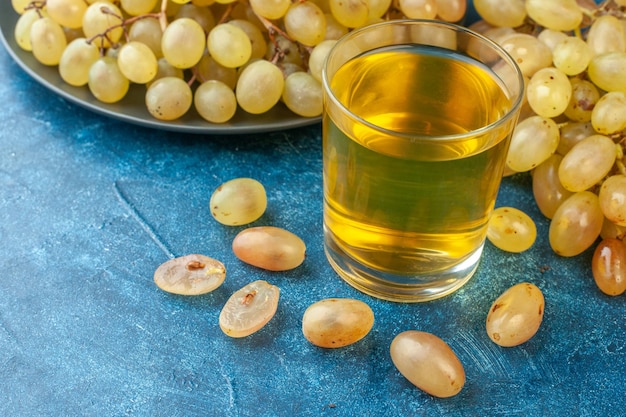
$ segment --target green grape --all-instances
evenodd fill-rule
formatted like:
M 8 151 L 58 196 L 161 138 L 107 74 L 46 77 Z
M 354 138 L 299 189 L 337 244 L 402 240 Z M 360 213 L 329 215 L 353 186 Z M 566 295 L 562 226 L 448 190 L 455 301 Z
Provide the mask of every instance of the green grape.
M 551 50 L 542 42 L 535 37 L 527 34 L 515 33 L 502 37 L 499 43 L 515 60 L 523 74 L 528 77 L 533 76 L 537 71 L 552 65 L 553 56 Z
M 341 348 L 355 343 L 364 338 L 372 329 L 374 322 L 374 314 L 371 308 L 363 301 L 347 298 L 327 298 L 311 304 L 305 311 L 302 318 L 302 331 L 305 338 L 313 345 L 324 348 Z
M 499 207 L 494 210 L 489 219 L 487 230 L 487 239 L 496 247 L 507 252 L 519 253 L 527 250 L 534 244 L 537 234 L 536 226 L 533 220 L 525 213 L 518 209 L 511 207 Z
M 223 23 L 214 27 L 209 33 L 207 43 L 208 50 L 211 56 L 221 65 L 230 68 L 235 68 L 243 66 L 251 57 L 252 51 L 252 47 L 250 39 L 244 30 L 237 26 L 227 23 Z
M 227 335 L 234 338 L 239 338 L 248 336 L 258 331 L 266 325 L 274 316 L 277 310 L 280 294 L 279 288 L 264 281 L 258 280 L 248 284 L 231 295 L 220 312 L 219 319 L 219 325 L 222 331 Z
M 20 48 L 26 51 L 32 51 L 32 46 L 30 38 L 30 31 L 32 24 L 40 18 L 39 13 L 34 9 L 29 9 L 22 14 L 18 19 L 15 26 L 14 31 L 14 35 L 16 42 Z
M 210 210 L 212 215 L 219 223 L 230 226 L 246 225 L 259 219 L 264 213 L 267 207 L 267 198 L 264 186 L 258 181 L 252 178 L 236 178 L 225 182 L 218 186 L 212 194 L 209 203 Z
M 150 114 L 157 119 L 170 121 L 175 120 L 181 117 L 188 111 L 192 104 L 193 100 L 193 94 L 188 84 L 183 80 L 177 77 L 164 77 L 155 81 L 148 87 L 145 98 L 146 106 Z
M 593 109 L 591 115 L 591 122 L 596 132 L 605 135 L 612 135 L 626 130 L 626 93 L 619 91 L 613 91 L 605 94 L 598 100 Z
M 532 174 L 532 189 L 535 202 L 542 213 L 546 218 L 551 219 L 559 206 L 566 199 L 574 193 L 564 188 L 560 181 L 558 174 L 559 166 L 563 158 L 562 155 L 554 154 L 536 168 Z
M 264 113 L 270 109 L 278 102 L 281 97 L 284 85 L 284 78 L 279 68 L 275 65 L 265 60 L 259 60 L 249 64 L 241 73 L 237 82 L 236 91 L 237 102 L 242 109 L 251 114 L 259 114 Z
M 559 167 L 559 177 L 562 184 L 568 190 L 575 192 L 587 190 L 601 181 L 610 171 L 616 159 L 616 146 L 611 139 L 602 135 L 593 135 L 584 139 L 572 147 L 570 151 L 565 155 Z
M 131 25 L 128 31 L 128 41 L 135 41 L 140 42 L 148 46 L 154 54 L 156 58 L 161 58 L 163 55 L 161 45 L 163 32 L 160 24 L 158 20 L 154 18 L 144 18 L 136 21 Z
M 320 82 L 322 82 L 322 70 L 327 56 L 332 48 L 335 44 L 337 40 L 325 40 L 314 47 L 311 52 L 309 58 L 309 71 L 314 78 Z
M 147 14 L 151 12 L 157 6 L 158 0 L 120 0 L 121 7 L 128 15 L 133 16 L 138 16 Z
M 198 6 L 193 4 L 188 3 L 181 6 L 175 16 L 175 19 L 179 19 L 184 17 L 193 19 L 201 26 L 205 33 L 209 33 L 211 29 L 215 28 L 216 23 L 215 18 L 210 8 Z
M 554 66 L 565 74 L 569 76 L 577 75 L 585 71 L 591 59 L 592 54 L 590 49 L 585 41 L 575 36 L 570 36 L 557 44 L 552 51 Z
M 517 172 L 524 172 L 532 170 L 551 156 L 556 151 L 560 137 L 560 132 L 556 123 L 551 119 L 538 116 L 531 116 L 518 123 L 513 132 L 510 145 L 507 156 L 506 162 L 508 167 Z
M 204 52 L 206 44 L 206 36 L 201 26 L 194 20 L 190 18 L 182 18 L 172 21 L 163 32 L 162 37 L 161 48 L 164 56 L 172 66 L 183 69 L 191 68 L 199 62 Z
M 120 71 L 132 82 L 140 84 L 145 84 L 152 80 L 156 75 L 158 68 L 157 58 L 148 46 L 138 41 L 131 41 L 121 46 L 117 60 Z
M 250 0 L 249 2 L 252 9 L 259 15 L 267 19 L 274 20 L 282 18 L 285 14 L 291 4 L 291 0 Z
M 599 55 L 610 52 L 626 52 L 626 37 L 624 25 L 617 17 L 610 15 L 605 15 L 596 18 L 589 29 L 586 40 L 592 55 Z
M 568 106 L 565 110 L 564 113 L 570 120 L 578 122 L 587 122 L 591 120 L 593 109 L 600 97 L 600 93 L 594 84 L 586 80 L 579 78 L 571 78 L 570 81 L 572 88 L 572 95 Z
M 246 263 L 265 270 L 274 271 L 284 271 L 293 269 L 299 266 L 304 262 L 306 255 L 306 245 L 298 236 L 282 228 L 270 226 L 259 226 L 247 228 L 237 234 L 232 243 L 233 252 L 237 258 Z
M 611 222 L 619 226 L 626 226 L 626 175 L 616 174 L 618 175 L 612 175 L 603 182 L 598 193 L 598 196 L 601 209 L 605 217 Z
M 560 205 L 550 223 L 549 232 L 549 242 L 554 252 L 560 256 L 569 257 L 575 256 L 580 254 L 592 246 L 599 236 L 602 228 L 604 218 L 599 204 L 597 195 L 589 191 L 576 192 Z
M 582 11 L 578 5 L 576 0 L 526 0 L 525 7 L 529 17 L 543 27 L 558 31 L 569 31 L 577 29 L 582 22 L 583 15 Z
M 590 61 L 587 73 L 590 80 L 598 87 L 606 91 L 619 91 L 626 92 L 626 77 L 623 76 L 626 72 L 626 52 L 612 52 L 596 56 Z
M 106 103 L 114 103 L 119 101 L 124 98 L 128 91 L 130 82 L 120 71 L 115 58 L 109 56 L 105 56 L 100 58 L 90 67 L 89 74 L 88 85 L 91 92 L 97 100 Z
M 284 89 L 282 95 L 282 100 L 289 109 L 296 114 L 305 117 L 316 117 L 322 114 L 323 107 L 322 87 L 321 83 L 310 74 L 305 72 L 294 72 L 285 79 Z
M 67 84 L 75 86 L 83 86 L 87 84 L 89 79 L 89 72 L 91 67 L 100 57 L 100 53 L 98 47 L 93 43 L 88 43 L 85 38 L 77 38 L 68 44 L 61 56 L 58 68 L 60 76 Z
M 124 31 L 122 25 L 122 13 L 118 7 L 111 3 L 104 1 L 97 1 L 89 5 L 83 16 L 82 25 L 84 34 L 87 39 L 98 37 L 96 43 L 99 47 L 110 48 L 114 42 L 119 41 Z
M 83 23 L 82 24 L 83 16 L 87 9 L 87 4 L 82 0 L 46 0 L 46 9 L 50 17 L 62 26 L 68 28 L 81 28 Z
M 32 53 L 36 60 L 42 64 L 49 66 L 53 66 L 59 63 L 62 54 L 67 45 L 65 34 L 61 26 L 50 17 L 43 17 L 33 22 L 30 28 L 30 40 L 32 48 Z
M 232 68 L 228 68 L 221 65 L 206 53 L 195 67 L 199 78 L 203 82 L 213 80 L 219 81 L 227 85 L 231 90 L 235 89 L 238 77 L 237 69 Z
M 596 285 L 603 293 L 613 296 L 617 296 L 626 292 L 626 245 L 621 240 L 613 239 L 603 239 L 596 248 L 592 260 L 592 272 Z
M 518 27 L 523 23 L 526 17 L 526 10 L 524 0 L 510 0 L 506 1 L 496 0 L 474 0 L 473 4 L 478 14 L 486 21 L 493 26 L 506 27 Z
M 251 59 L 256 58 L 263 58 L 267 52 L 268 46 L 262 31 L 255 24 L 250 22 L 246 20 L 238 19 L 232 19 L 228 23 L 238 27 L 244 31 L 249 38 L 251 43 Z
M 314 46 L 320 43 L 324 39 L 326 32 L 326 20 L 323 11 L 311 1 L 303 0 L 305 1 L 295 2 L 290 6 L 283 19 L 284 24 L 288 35 L 296 41 L 306 46 Z
M 329 0 L 330 11 L 338 23 L 348 28 L 357 28 L 363 26 L 368 22 L 369 10 L 367 0 Z
M 569 104 L 572 91 L 572 87 L 568 78 L 564 73 L 554 67 L 539 69 L 531 78 L 527 85 L 526 91 L 528 102 L 533 111 L 538 115 L 548 118 L 556 117 L 563 113 Z
M 230 120 L 234 115 L 237 109 L 237 104 L 236 97 L 232 89 L 221 81 L 214 80 L 210 80 L 201 84 L 196 90 L 194 94 L 194 106 L 199 115 L 204 119 L 212 123 L 224 123 Z
M 437 15 L 437 4 L 435 0 L 397 0 L 398 6 L 401 12 L 407 17 L 411 19 L 434 19 Z

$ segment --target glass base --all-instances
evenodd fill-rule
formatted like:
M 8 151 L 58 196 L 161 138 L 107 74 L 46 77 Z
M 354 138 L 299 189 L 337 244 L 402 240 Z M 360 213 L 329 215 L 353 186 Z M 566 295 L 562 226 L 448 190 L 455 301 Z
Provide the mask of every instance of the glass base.
M 421 276 L 409 276 L 392 274 L 370 268 L 359 263 L 339 247 L 332 237 L 331 232 L 325 231 L 325 252 L 330 264 L 342 279 L 358 290 L 374 297 L 390 301 L 409 303 L 431 301 L 449 295 L 464 285 L 474 274 L 478 266 L 484 245 L 482 245 L 470 255 L 467 259 L 450 269 Z

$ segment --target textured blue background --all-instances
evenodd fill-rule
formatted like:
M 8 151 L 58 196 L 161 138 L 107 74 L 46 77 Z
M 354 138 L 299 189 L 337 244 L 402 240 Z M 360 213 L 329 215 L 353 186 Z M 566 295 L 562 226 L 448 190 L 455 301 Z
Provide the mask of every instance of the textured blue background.
M 68 103 L 31 80 L 0 47 L 0 306 L 0 416 L 283 416 L 617 416 L 626 414 L 626 296 L 611 298 L 598 292 L 590 274 L 590 252 L 568 260 L 553 255 L 547 242 L 547 223 L 533 203 L 528 174 L 505 179 L 497 205 L 512 205 L 526 211 L 536 220 L 540 236 L 531 251 L 509 255 L 488 244 L 478 273 L 461 291 L 447 298 L 424 304 L 398 304 L 377 300 L 357 292 L 339 280 L 324 258 L 322 244 L 321 138 L 319 125 L 274 133 L 233 136 L 195 136 L 147 129 L 105 118 Z M 269 273 L 244 265 L 233 256 L 229 243 L 240 229 L 221 226 L 212 219 L 207 206 L 211 191 L 223 181 L 240 176 L 255 177 L 267 186 L 269 210 L 255 225 L 277 225 L 298 233 L 308 244 L 308 258 L 300 268 L 284 273 Z M 393 367 L 388 352 L 392 337 L 409 328 L 432 332 L 448 342 L 464 364 L 468 381 L 459 396 L 444 400 L 430 397 L 409 384 Z M 354 346 L 327 351 L 310 345 L 301 334 L 301 315 L 310 304 L 325 297 L 354 297 L 369 303 L 377 318 L 371 334 Z M 516 348 L 501 348 L 489 341 L 483 326 L 489 306 L 500 292 L 520 281 L 532 281 L 542 289 L 547 303 L 542 327 L 532 340 Z M 246 339 L 229 339 L 217 325 L 219 310 L 232 292 L 254 279 L 266 279 L 283 289 L 277 315 L 265 328 Z M 153 284 L 152 273 L 165 259 L 198 251 L 224 261 L 229 272 L 224 285 L 211 294 L 190 298 L 163 293 Z

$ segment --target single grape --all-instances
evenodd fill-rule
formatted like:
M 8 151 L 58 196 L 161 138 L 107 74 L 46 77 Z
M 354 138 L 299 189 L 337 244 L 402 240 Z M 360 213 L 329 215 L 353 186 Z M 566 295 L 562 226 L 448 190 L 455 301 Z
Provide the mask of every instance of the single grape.
M 130 41 L 121 46 L 118 56 L 117 62 L 121 72 L 132 82 L 140 84 L 146 84 L 156 76 L 158 68 L 157 58 L 148 46 L 138 41 Z
M 442 20 L 450 22 L 457 22 L 461 21 L 466 14 L 467 8 L 467 0 L 436 0 L 436 4 L 438 13 L 438 17 Z
M 237 104 L 236 97 L 232 89 L 221 81 L 214 80 L 210 80 L 201 84 L 196 90 L 194 94 L 194 106 L 199 115 L 204 119 L 212 123 L 224 123 L 228 121 L 235 115 L 237 108 Z
M 626 245 L 620 240 L 610 239 L 603 239 L 595 249 L 592 259 L 592 273 L 597 287 L 604 293 L 608 295 L 615 296 L 623 294 L 626 290 Z
M 97 38 L 95 41 L 98 47 L 108 48 L 118 41 L 119 41 L 124 31 L 122 24 L 122 13 L 118 7 L 112 3 L 105 1 L 97 1 L 90 4 L 83 15 L 82 26 L 84 34 L 87 39 Z
M 160 120 L 175 120 L 183 116 L 189 109 L 193 102 L 193 94 L 188 84 L 183 80 L 177 77 L 170 77 L 161 78 L 152 83 L 147 89 L 145 101 L 147 109 L 152 116 Z
M 521 33 L 515 33 L 507 36 L 503 36 L 499 43 L 515 60 L 525 76 L 530 77 L 534 75 L 539 70 L 548 67 L 552 64 L 553 58 L 552 51 L 542 42 L 530 35 Z
M 626 93 L 619 91 L 614 91 L 604 94 L 595 104 L 591 114 L 591 122 L 596 132 L 603 135 L 612 135 L 626 130 Z
M 434 19 L 437 15 L 438 12 L 436 0 L 397 0 L 398 6 L 401 12 L 407 17 L 411 19 Z
M 175 16 L 175 19 L 186 18 L 190 18 L 194 20 L 201 26 L 205 33 L 209 33 L 215 26 L 216 22 L 215 18 L 211 9 L 206 7 L 198 6 L 194 4 L 189 3 L 181 6 Z
M 493 211 L 488 223 L 487 234 L 487 238 L 495 246 L 505 251 L 510 252 L 517 253 L 525 251 L 533 245 L 536 239 L 537 233 L 536 227 L 534 221 L 525 213 L 518 209 L 511 207 L 499 207 Z
M 91 66 L 100 58 L 99 48 L 93 43 L 88 43 L 85 38 L 77 38 L 68 44 L 61 56 L 58 67 L 59 73 L 62 79 L 68 84 L 74 86 L 83 86 L 87 84 L 89 80 L 89 74 Z
M 138 16 L 147 14 L 154 10 L 157 5 L 157 0 L 120 0 L 120 6 L 128 15 L 133 16 Z
M 291 74 L 286 78 L 282 95 L 282 99 L 285 104 L 291 111 L 300 116 L 307 117 L 315 117 L 321 115 L 323 108 L 323 100 L 322 87 L 321 83 L 317 80 L 309 73 L 299 71 Z
M 250 59 L 252 52 L 252 47 L 250 39 L 244 30 L 239 27 L 229 23 L 222 23 L 213 28 L 208 35 L 207 44 L 208 50 L 212 58 L 220 64 L 228 68 L 235 68 L 243 66 Z
M 67 42 L 64 31 L 60 25 L 50 17 L 43 17 L 34 21 L 30 27 L 30 41 L 33 55 L 37 61 L 44 65 L 51 66 L 57 65 L 60 61 L 63 52 L 67 46 Z
M 160 24 L 158 20 L 154 18 L 143 18 L 145 19 L 140 19 L 132 23 L 128 32 L 128 41 L 135 41 L 143 43 L 151 49 L 157 59 L 163 57 L 161 46 L 163 32 Z
M 598 193 L 599 204 L 604 215 L 611 222 L 619 226 L 626 226 L 626 176 L 621 174 L 617 174 L 609 177 L 603 182 Z
M 304 0 L 292 4 L 287 11 L 283 19 L 284 24 L 288 35 L 293 39 L 306 46 L 314 46 L 323 41 L 326 33 L 326 19 L 322 10 L 314 3 L 310 1 Z
M 324 64 L 325 60 L 333 46 L 336 44 L 336 40 L 325 40 L 314 47 L 311 52 L 309 58 L 309 72 L 317 81 L 322 82 L 322 71 Z
M 83 23 L 83 17 L 88 7 L 84 0 L 46 0 L 46 10 L 49 16 L 60 25 L 67 28 L 81 28 Z
M 593 110 L 600 97 L 600 92 L 594 84 L 587 80 L 575 77 L 570 79 L 572 90 L 570 101 L 564 113 L 570 120 L 578 122 L 587 122 L 591 120 Z
M 588 122 L 570 122 L 565 124 L 560 127 L 560 138 L 559 145 L 557 149 L 557 153 L 564 156 L 569 152 L 574 145 L 588 137 L 596 134 L 590 121 Z
M 587 190 L 602 180 L 609 172 L 612 168 L 616 158 L 616 146 L 611 139 L 602 135 L 593 135 L 584 139 L 572 147 L 572 148 L 564 157 L 559 167 L 559 177 L 562 184 L 566 189 L 575 192 Z
M 563 158 L 561 155 L 555 154 L 534 169 L 532 176 L 532 188 L 535 201 L 542 214 L 550 220 L 553 216 L 557 209 L 563 201 L 573 194 L 562 185 L 558 175 L 558 169 Z
M 617 17 L 610 15 L 604 15 L 596 18 L 593 22 L 587 33 L 586 42 L 592 55 L 601 55 L 610 52 L 626 52 L 626 30 L 623 24 Z
M 267 198 L 264 186 L 257 180 L 250 178 L 237 178 L 225 182 L 215 189 L 211 196 L 209 204 L 212 216 L 220 223 L 228 226 L 245 225 L 253 222 L 259 219 L 264 213 L 267 207 Z
M 500 346 L 507 347 L 517 346 L 530 340 L 538 331 L 543 319 L 545 304 L 544 296 L 537 286 L 528 282 L 524 282 L 515 285 L 503 292 L 492 304 L 487 315 L 486 324 L 486 333 L 492 341 Z
M 106 103 L 114 103 L 123 99 L 129 90 L 130 82 L 120 71 L 115 58 L 108 56 L 98 58 L 100 59 L 93 63 L 89 70 L 88 85 L 91 92 L 97 100 Z
M 507 156 L 507 166 L 517 172 L 524 172 L 529 171 L 543 162 L 553 154 L 556 150 L 559 142 L 560 132 L 556 123 L 551 119 L 539 116 L 531 116 L 518 123 L 513 132 L 510 145 Z
M 331 13 L 338 23 L 348 28 L 357 28 L 363 26 L 368 22 L 369 14 L 369 9 L 367 0 L 329 0 L 329 4 Z
M 596 56 L 590 61 L 587 73 L 590 80 L 599 88 L 606 91 L 617 91 L 626 92 L 626 77 L 623 76 L 626 72 L 626 52 L 612 52 Z
M 251 59 L 258 58 L 262 58 L 266 55 L 268 48 L 268 44 L 262 31 L 253 23 L 249 21 L 240 19 L 232 19 L 228 23 L 236 26 L 244 31 L 250 40 L 251 46 L 251 52 L 250 57 Z
M 21 14 L 16 23 L 14 30 L 14 36 L 16 42 L 20 48 L 26 51 L 32 51 L 32 46 L 31 42 L 30 33 L 31 27 L 34 22 L 40 19 L 39 13 L 34 9 L 30 9 Z
M 374 322 L 374 313 L 368 305 L 360 300 L 345 298 L 329 298 L 315 302 L 305 310 L 302 320 L 302 331 L 306 339 L 315 346 L 326 348 L 341 348 L 356 343 L 367 335 L 373 326 Z
M 431 333 L 413 330 L 409 330 L 401 333 L 394 337 L 390 346 L 390 354 L 393 364 L 400 373 L 415 386 L 425 392 L 436 397 L 445 398 L 454 396 L 462 390 L 466 379 L 465 372 L 462 364 L 454 352 L 446 342 Z
M 278 102 L 281 97 L 284 85 L 284 78 L 279 68 L 275 65 L 265 60 L 258 60 L 248 65 L 241 73 L 237 82 L 236 91 L 237 102 L 242 109 L 251 114 L 259 114 L 264 113 L 270 109 Z
M 274 316 L 277 310 L 279 300 L 280 292 L 279 288 L 264 281 L 258 280 L 248 284 L 239 290 L 232 294 L 222 309 L 219 316 L 219 323 L 220 327 L 225 334 L 234 338 L 239 338 L 248 336 L 256 332 L 266 325 Z
M 190 18 L 181 18 L 173 21 L 167 26 L 162 35 L 161 48 L 164 56 L 172 66 L 183 69 L 191 68 L 201 60 L 206 44 L 206 36 L 201 26 L 194 20 Z
M 291 0 L 250 0 L 249 2 L 252 9 L 259 15 L 267 19 L 274 20 L 282 18 L 285 14 L 291 4 Z
M 548 1 L 542 0 L 525 0 L 525 8 L 529 17 L 542 26 L 557 31 L 569 31 L 577 29 L 580 25 L 583 18 L 583 14 L 581 9 L 578 5 L 576 0 L 552 0 Z
M 553 61 L 554 66 L 565 74 L 569 76 L 577 75 L 585 71 L 591 59 L 592 53 L 586 42 L 580 38 L 575 36 L 570 36 L 557 44 L 552 51 Z
M 474 0 L 473 4 L 477 12 L 482 18 L 493 26 L 506 27 L 518 27 L 524 22 L 527 13 L 524 0 L 510 0 L 506 1 L 496 0 Z
M 545 28 L 537 35 L 537 39 L 539 40 L 547 46 L 553 51 L 556 46 L 562 41 L 568 38 L 567 34 L 560 31 Z
M 204 255 L 196 254 L 192 254 L 171 259 L 158 266 L 154 274 L 154 282 L 161 289 L 167 292 L 183 295 L 199 295 L 208 293 L 216 289 L 224 282 L 226 274 L 226 270 L 223 264 L 219 261 Z
M 530 106 L 537 115 L 547 118 L 555 117 L 560 115 L 564 112 L 568 105 L 572 94 L 572 87 L 568 78 L 564 73 L 554 67 L 549 67 L 538 70 L 531 78 L 527 85 L 526 89 L 528 102 Z
M 260 226 L 246 229 L 240 232 L 233 241 L 232 246 L 234 254 L 242 261 L 246 263 L 266 270 L 275 271 L 283 271 L 296 268 L 304 262 L 306 250 L 306 245 L 298 236 L 282 228 L 270 226 Z
M 237 69 L 233 68 L 228 68 L 221 65 L 208 54 L 204 54 L 200 61 L 195 67 L 199 79 L 202 82 L 213 80 L 222 82 L 234 91 L 237 83 L 238 76 Z
M 162 57 L 157 60 L 157 72 L 155 76 L 152 81 L 147 84 L 147 88 L 148 87 L 157 80 L 166 77 L 174 77 L 184 79 L 184 74 L 182 69 L 174 67 L 164 58 Z

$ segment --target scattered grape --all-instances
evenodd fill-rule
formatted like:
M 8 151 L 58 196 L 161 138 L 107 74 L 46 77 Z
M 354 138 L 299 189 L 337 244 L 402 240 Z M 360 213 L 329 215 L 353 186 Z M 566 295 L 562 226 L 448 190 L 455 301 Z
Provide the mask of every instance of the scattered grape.
M 374 313 L 366 303 L 355 299 L 339 298 L 330 298 L 316 302 L 307 308 L 302 319 L 302 330 L 306 339 L 314 345 L 325 348 L 339 348 L 353 344 L 365 337 L 371 329 L 374 323 Z
M 608 295 L 615 296 L 623 294 L 626 290 L 626 245 L 621 240 L 610 238 L 602 240 L 596 248 L 592 258 L 592 273 L 596 284 L 601 291 Z
M 274 316 L 277 310 L 279 300 L 280 292 L 279 288 L 263 280 L 259 280 L 250 283 L 232 294 L 222 309 L 219 316 L 219 323 L 220 327 L 225 334 L 234 338 L 239 338 L 248 336 L 256 332 L 266 325 Z
M 226 270 L 223 264 L 219 261 L 204 255 L 196 254 L 191 254 L 184 256 L 171 259 L 158 266 L 154 274 L 154 280 L 157 286 L 163 290 L 171 293 L 183 295 L 198 295 L 208 293 L 216 289 L 224 282 L 226 274 Z
M 265 189 L 259 181 L 251 178 L 237 178 L 225 182 L 216 189 L 211 196 L 209 204 L 212 216 L 220 223 L 231 226 L 248 224 L 253 222 L 261 217 L 265 211 L 267 206 L 267 198 Z
M 489 219 L 487 231 L 487 237 L 492 244 L 501 249 L 508 252 L 522 252 L 530 248 L 535 241 L 537 234 L 535 223 L 527 214 L 518 209 L 510 207 L 500 207 L 495 209 Z
M 510 347 L 519 345 L 531 339 L 537 332 L 543 320 L 545 301 L 541 290 L 532 283 L 524 282 L 515 285 L 506 290 L 493 302 L 488 313 L 486 321 L 486 331 L 490 339 L 495 343 L 504 347 Z
M 305 243 L 296 235 L 282 228 L 270 226 L 260 226 L 246 229 L 240 232 L 233 241 L 232 246 L 235 256 L 245 263 L 264 269 L 272 271 L 283 271 L 293 269 L 299 266 L 305 260 L 306 247 Z

